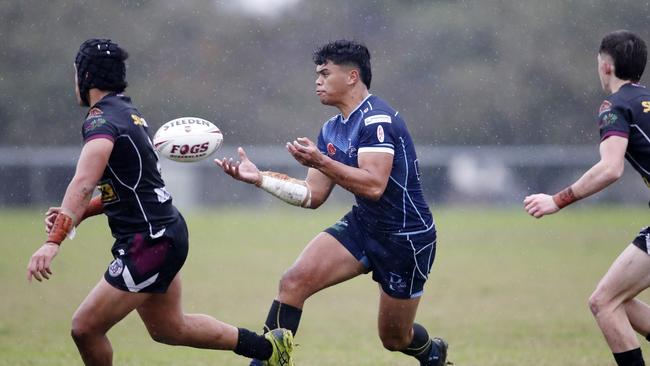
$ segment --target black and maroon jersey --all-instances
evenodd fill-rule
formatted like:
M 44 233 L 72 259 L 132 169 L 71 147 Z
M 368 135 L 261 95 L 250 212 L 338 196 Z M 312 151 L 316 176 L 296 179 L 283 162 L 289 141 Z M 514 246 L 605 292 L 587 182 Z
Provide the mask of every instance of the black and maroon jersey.
M 623 85 L 617 92 L 612 94 L 601 104 L 598 115 L 598 122 L 600 130 L 601 141 L 611 136 L 620 136 L 628 139 L 626 158 L 636 170 L 640 173 L 646 184 L 650 184 L 650 92 L 642 85 L 629 83 Z
M 113 141 L 114 145 L 110 158 L 98 186 L 101 193 L 104 211 L 107 216 L 112 233 L 116 237 L 141 232 L 148 232 L 152 238 L 159 237 L 164 233 L 165 227 L 178 219 L 178 211 L 173 207 L 171 196 L 167 191 L 160 173 L 158 158 L 150 139 L 147 123 L 132 104 L 130 98 L 120 94 L 110 93 L 90 108 L 82 127 L 82 135 L 85 143 L 96 138 L 104 138 Z

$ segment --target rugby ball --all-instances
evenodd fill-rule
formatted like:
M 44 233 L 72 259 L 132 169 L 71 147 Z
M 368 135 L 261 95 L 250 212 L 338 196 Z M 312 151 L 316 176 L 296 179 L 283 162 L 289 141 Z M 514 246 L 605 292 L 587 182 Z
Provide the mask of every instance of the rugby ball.
M 195 162 L 206 158 L 221 147 L 223 136 L 219 128 L 207 120 L 195 117 L 182 117 L 170 121 L 161 126 L 154 135 L 153 142 L 154 147 L 159 154 L 171 160 L 182 162 Z

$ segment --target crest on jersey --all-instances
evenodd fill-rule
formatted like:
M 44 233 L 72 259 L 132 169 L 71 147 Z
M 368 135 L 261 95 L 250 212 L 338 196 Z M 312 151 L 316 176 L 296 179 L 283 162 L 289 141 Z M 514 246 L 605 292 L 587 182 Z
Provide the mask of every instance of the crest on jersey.
M 113 260 L 109 266 L 108 271 L 109 275 L 113 277 L 117 277 L 118 276 L 123 272 L 124 265 L 121 259 L 117 258 L 117 259 Z
M 609 113 L 604 114 L 600 120 L 599 127 L 602 128 L 610 125 L 616 122 L 618 118 L 617 115 L 611 112 L 607 112 Z
M 383 128 L 380 124 L 377 128 L 377 138 L 379 142 L 383 143 L 385 138 L 385 136 Z
M 328 143 L 327 146 L 327 154 L 330 156 L 334 156 L 336 153 L 336 148 L 332 143 Z
M 88 112 L 86 119 L 89 119 L 93 117 L 102 115 L 103 113 L 103 112 L 100 108 L 96 107 L 92 107 Z
M 610 111 L 611 109 L 611 102 L 607 100 L 606 100 L 604 101 L 603 101 L 599 108 L 599 112 L 598 113 L 599 115 L 607 111 Z

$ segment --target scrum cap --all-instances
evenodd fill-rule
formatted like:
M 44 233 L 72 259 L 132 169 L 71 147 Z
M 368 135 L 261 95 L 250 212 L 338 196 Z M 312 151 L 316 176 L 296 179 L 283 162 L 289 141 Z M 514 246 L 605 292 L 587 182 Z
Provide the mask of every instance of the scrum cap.
M 75 63 L 77 70 L 77 77 L 80 96 L 84 105 L 89 107 L 88 93 L 90 89 L 95 88 L 108 91 L 123 92 L 127 85 L 126 78 L 125 61 L 128 57 L 128 53 L 117 44 L 108 39 L 89 39 L 82 43 L 76 56 Z

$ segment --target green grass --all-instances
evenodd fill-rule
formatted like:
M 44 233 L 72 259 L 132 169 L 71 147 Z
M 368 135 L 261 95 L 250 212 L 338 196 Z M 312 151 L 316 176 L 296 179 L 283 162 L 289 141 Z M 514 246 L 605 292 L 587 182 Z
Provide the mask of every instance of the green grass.
M 574 206 L 554 216 L 535 221 L 518 209 L 457 208 L 436 210 L 439 239 L 438 254 L 416 318 L 435 335 L 443 336 L 450 342 L 450 359 L 460 366 L 551 365 L 614 365 L 611 355 L 588 309 L 587 298 L 610 264 L 641 227 L 647 225 L 647 210 L 614 207 Z M 183 270 L 185 311 L 206 313 L 232 324 L 260 330 L 270 303 L 275 294 L 279 277 L 316 233 L 344 214 L 345 209 L 327 208 L 314 212 L 282 207 L 274 209 L 249 210 L 225 208 L 186 214 L 191 236 L 190 256 Z M 70 318 L 80 302 L 99 279 L 110 261 L 111 238 L 104 218 L 91 219 L 81 227 L 75 240 L 65 242 L 53 265 L 54 276 L 48 283 L 27 283 L 25 269 L 28 258 L 44 239 L 41 214 L 30 210 L 7 210 L 0 212 L 0 232 L 4 233 L 0 246 L 0 365 L 75 365 L 82 364 L 69 334 Z M 371 366 L 417 365 L 411 358 L 383 350 L 376 332 L 378 289 L 368 274 L 320 293 L 307 300 L 297 340 L 296 362 L 300 366 L 340 365 Z M 246 365 L 245 360 L 229 352 L 172 347 L 152 342 L 136 314 L 132 314 L 108 333 L 115 351 L 115 365 Z M 642 342 L 646 354 L 650 354 L 646 341 Z

